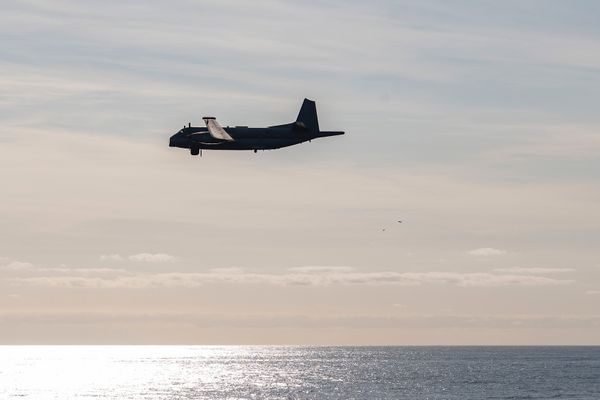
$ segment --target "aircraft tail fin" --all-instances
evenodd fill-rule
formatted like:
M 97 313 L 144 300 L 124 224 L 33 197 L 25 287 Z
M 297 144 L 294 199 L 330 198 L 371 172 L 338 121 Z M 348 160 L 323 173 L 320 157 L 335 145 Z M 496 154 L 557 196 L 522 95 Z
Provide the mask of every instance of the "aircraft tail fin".
M 294 124 L 295 127 L 315 133 L 320 132 L 319 127 L 317 114 L 316 107 L 316 103 L 313 101 L 305 98 L 297 118 Z

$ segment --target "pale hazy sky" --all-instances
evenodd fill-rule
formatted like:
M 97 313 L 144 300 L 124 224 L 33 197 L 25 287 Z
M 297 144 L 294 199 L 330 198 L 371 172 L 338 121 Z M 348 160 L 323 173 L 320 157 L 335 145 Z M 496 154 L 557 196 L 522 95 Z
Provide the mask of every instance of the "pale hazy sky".
M 0 343 L 547 344 L 600 344 L 600 3 L 593 1 L 260 1 L 3 1 L 0 25 Z M 203 115 L 215 115 L 222 125 L 263 126 L 293 121 L 304 97 L 316 100 L 322 129 L 347 131 L 346 135 L 270 152 L 205 152 L 203 159 L 168 147 L 168 137 L 189 121 L 199 126 Z

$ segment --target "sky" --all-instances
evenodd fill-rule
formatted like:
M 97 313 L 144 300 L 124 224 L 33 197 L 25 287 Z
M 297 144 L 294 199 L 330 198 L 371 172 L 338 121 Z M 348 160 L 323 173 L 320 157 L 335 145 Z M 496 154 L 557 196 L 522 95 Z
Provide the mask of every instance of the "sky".
M 162 344 L 475 345 L 600 344 L 600 184 L 600 45 L 599 2 L 578 0 L 476 1 L 264 1 L 260 2 L 3 0 L 0 26 L 0 344 Z M 185 124 L 202 125 L 202 116 L 213 114 L 222 125 L 268 126 L 294 121 L 304 97 L 316 100 L 322 130 L 346 130 L 346 135 L 263 153 L 205 151 L 202 159 L 168 146 L 168 138 Z

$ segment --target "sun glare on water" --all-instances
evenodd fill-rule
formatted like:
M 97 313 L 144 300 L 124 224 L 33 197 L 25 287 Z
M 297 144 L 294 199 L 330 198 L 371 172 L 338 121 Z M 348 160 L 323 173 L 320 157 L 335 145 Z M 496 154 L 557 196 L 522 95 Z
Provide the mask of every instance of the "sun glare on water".
M 37 399 L 88 397 L 127 398 L 122 396 L 132 396 L 146 398 L 163 398 L 167 393 L 171 396 L 179 391 L 182 395 L 201 385 L 205 390 L 212 387 L 215 391 L 223 381 L 231 381 L 236 379 L 236 368 L 232 365 L 228 365 L 227 359 L 243 357 L 243 353 L 248 352 L 240 347 L 127 346 L 6 346 L 0 348 L 0 397 L 7 398 L 25 396 Z M 224 360 L 224 362 L 210 362 L 215 359 Z

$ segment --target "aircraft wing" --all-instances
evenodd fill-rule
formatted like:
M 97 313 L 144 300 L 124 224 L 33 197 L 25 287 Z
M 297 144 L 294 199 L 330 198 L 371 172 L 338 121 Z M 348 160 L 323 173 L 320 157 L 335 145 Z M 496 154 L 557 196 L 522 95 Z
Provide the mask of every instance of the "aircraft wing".
M 203 120 L 205 121 L 209 134 L 213 137 L 217 139 L 228 141 L 235 141 L 219 124 L 214 117 L 204 117 Z

